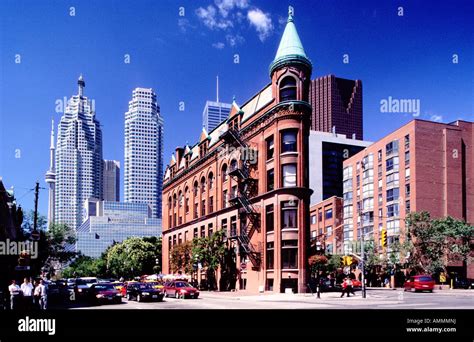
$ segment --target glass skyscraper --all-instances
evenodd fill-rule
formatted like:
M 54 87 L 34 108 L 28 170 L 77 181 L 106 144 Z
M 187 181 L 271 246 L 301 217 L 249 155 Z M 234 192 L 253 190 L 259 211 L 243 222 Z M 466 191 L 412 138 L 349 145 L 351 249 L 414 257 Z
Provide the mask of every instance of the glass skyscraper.
M 153 218 L 149 205 L 142 203 L 132 203 L 101 201 L 96 201 L 92 199 L 86 202 L 84 206 L 88 208 L 88 217 L 79 228 L 77 232 L 76 250 L 87 256 L 94 257 L 100 257 L 103 252 L 111 245 L 115 242 L 120 242 L 130 237 L 138 237 L 161 236 L 161 219 Z
M 103 160 L 103 199 L 106 201 L 120 201 L 120 162 L 115 160 Z
M 204 108 L 203 113 L 203 127 L 205 127 L 206 131 L 209 132 L 216 128 L 220 123 L 228 118 L 232 105 L 227 103 L 207 101 Z
M 125 114 L 125 145 L 124 168 L 124 198 L 125 202 L 134 203 L 146 203 L 150 206 L 152 213 L 152 217 L 161 218 L 161 198 L 163 174 L 163 119 L 160 114 L 160 109 L 157 103 L 156 95 L 151 88 L 136 88 L 133 92 L 132 99 L 129 103 L 129 109 Z
M 94 110 L 94 102 L 83 95 L 85 84 L 82 74 L 78 81 L 78 94 L 71 97 L 66 106 L 58 127 L 55 168 L 56 172 L 55 199 L 55 222 L 65 224 L 76 230 L 82 222 L 84 200 L 91 197 L 102 198 L 103 194 L 102 159 L 102 132 Z

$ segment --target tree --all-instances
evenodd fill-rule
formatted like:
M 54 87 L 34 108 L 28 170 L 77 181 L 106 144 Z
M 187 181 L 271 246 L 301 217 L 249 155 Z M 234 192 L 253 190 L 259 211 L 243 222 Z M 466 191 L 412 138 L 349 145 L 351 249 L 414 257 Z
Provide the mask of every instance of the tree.
M 321 271 L 323 271 L 328 263 L 328 258 L 324 255 L 312 255 L 308 260 L 312 277 L 318 277 Z
M 94 276 L 95 277 L 107 277 L 106 261 L 102 258 L 93 258 L 83 255 L 79 255 L 69 266 L 65 268 L 61 274 L 61 276 L 65 278 L 82 277 Z
M 331 254 L 329 258 L 327 264 L 327 269 L 329 272 L 333 272 L 342 267 L 343 266 L 342 261 L 342 256 L 338 254 Z
M 171 251 L 170 260 L 171 272 L 176 273 L 181 272 L 185 274 L 191 274 L 193 271 L 193 267 L 192 252 L 193 246 L 192 241 L 188 241 L 182 244 L 174 246 Z

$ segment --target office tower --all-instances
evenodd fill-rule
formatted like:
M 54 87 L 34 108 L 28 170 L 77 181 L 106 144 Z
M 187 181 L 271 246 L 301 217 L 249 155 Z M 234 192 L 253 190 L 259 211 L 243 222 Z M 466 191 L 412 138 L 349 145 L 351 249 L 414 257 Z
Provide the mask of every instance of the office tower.
M 76 230 L 82 222 L 83 208 L 84 201 L 91 197 L 102 198 L 102 132 L 94 110 L 94 102 L 84 96 L 85 83 L 82 74 L 78 81 L 78 94 L 71 97 L 67 104 L 58 126 L 58 133 L 56 149 L 56 177 L 55 200 L 55 222 L 66 224 Z
M 322 76 L 311 81 L 309 97 L 312 108 L 311 123 L 311 130 L 327 132 L 334 132 L 338 134 L 343 134 L 350 138 L 354 136 L 358 140 L 363 140 L 363 118 L 362 95 L 362 82 L 359 80 L 349 80 L 336 77 L 333 75 Z
M 134 203 L 147 203 L 150 207 L 152 211 L 152 217 L 161 218 L 161 198 L 163 174 L 162 157 L 163 159 L 163 120 L 160 114 L 160 109 L 157 103 L 156 95 L 151 88 L 137 88 L 133 91 L 132 99 L 129 103 L 129 109 L 125 114 L 125 147 L 124 170 L 124 198 L 125 202 Z
M 120 201 L 120 162 L 115 160 L 103 160 L 103 200 L 108 201 Z
M 208 132 L 212 131 L 215 128 L 221 123 L 228 118 L 232 105 L 227 103 L 223 103 L 219 101 L 219 80 L 216 76 L 217 83 L 216 92 L 216 101 L 206 101 L 202 116 L 203 126 L 206 130 Z

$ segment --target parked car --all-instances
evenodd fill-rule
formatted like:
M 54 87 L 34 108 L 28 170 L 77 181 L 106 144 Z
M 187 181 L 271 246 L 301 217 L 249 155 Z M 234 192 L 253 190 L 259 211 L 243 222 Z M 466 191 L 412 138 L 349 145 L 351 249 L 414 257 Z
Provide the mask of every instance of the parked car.
M 166 297 L 174 296 L 176 298 L 198 298 L 199 294 L 198 290 L 186 281 L 172 281 L 165 284 L 164 291 Z
M 75 288 L 76 296 L 79 298 L 86 298 L 88 294 L 89 290 L 93 284 L 97 283 L 97 278 L 93 277 L 84 277 L 80 278 L 76 279 L 74 290 Z
M 411 276 L 404 284 L 404 289 L 405 291 L 409 291 L 414 290 L 415 292 L 422 291 L 426 291 L 433 292 L 433 290 L 435 286 L 435 280 L 429 275 L 417 275 L 415 276 Z
M 139 302 L 147 300 L 154 301 L 162 301 L 164 297 L 164 293 L 159 289 L 154 288 L 152 284 L 146 283 L 132 283 L 127 286 L 126 295 L 128 300 L 136 300 Z
M 87 294 L 88 298 L 91 302 L 95 304 L 106 303 L 121 303 L 122 299 L 122 295 L 119 291 L 115 289 L 114 285 L 110 283 L 97 283 L 92 285 L 89 289 Z
M 69 290 L 65 281 L 61 280 L 55 280 L 57 281 L 52 281 L 46 282 L 48 293 L 48 300 L 52 302 L 61 302 L 67 298 L 69 297 Z
M 474 280 L 472 280 L 464 278 L 458 278 L 453 281 L 453 288 L 458 289 L 465 289 L 474 288 Z

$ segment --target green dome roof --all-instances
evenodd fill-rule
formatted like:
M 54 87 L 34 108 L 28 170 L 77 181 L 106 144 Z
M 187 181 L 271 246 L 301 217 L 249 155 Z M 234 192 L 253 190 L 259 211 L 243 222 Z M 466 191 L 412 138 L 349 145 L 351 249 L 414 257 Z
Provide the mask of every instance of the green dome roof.
M 311 69 L 311 63 L 307 57 L 300 39 L 295 26 L 293 18 L 293 9 L 290 7 L 288 19 L 287 23 L 278 48 L 276 55 L 274 60 L 270 66 L 270 73 L 272 73 L 274 69 L 283 64 L 285 64 L 291 61 L 298 61 L 302 63 L 307 64 Z

